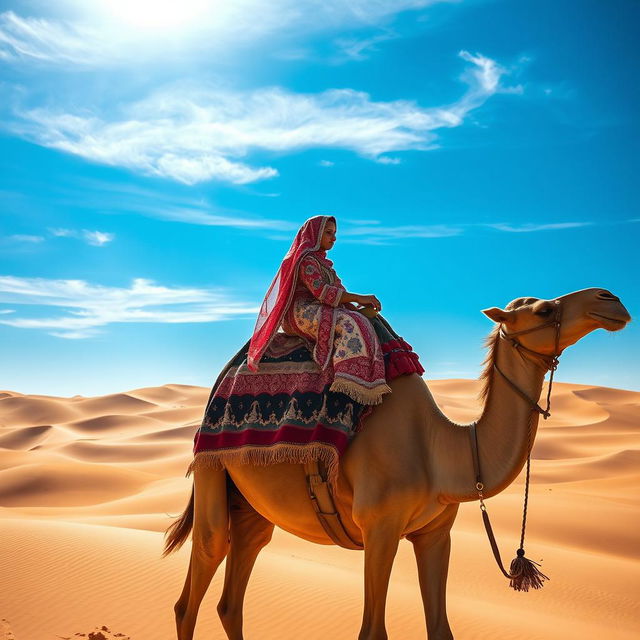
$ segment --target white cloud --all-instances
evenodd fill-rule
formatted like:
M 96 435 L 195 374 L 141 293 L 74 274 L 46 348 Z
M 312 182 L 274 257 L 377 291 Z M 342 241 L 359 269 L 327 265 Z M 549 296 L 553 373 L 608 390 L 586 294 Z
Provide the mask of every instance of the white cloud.
M 112 287 L 94 284 L 81 280 L 70 280 L 0 276 L 0 303 L 60 308 L 60 314 L 47 317 L 22 317 L 0 320 L 0 324 L 21 328 L 43 330 L 54 336 L 73 339 L 86 338 L 101 332 L 99 328 L 114 323 L 130 322 L 143 323 L 180 323 L 221 321 L 235 316 L 254 315 L 259 307 L 234 300 L 225 290 L 215 289 L 168 287 L 156 284 L 151 280 L 136 277 L 129 288 Z
M 207 208 L 194 206 L 170 206 L 166 208 L 144 206 L 136 212 L 150 217 L 172 221 L 209 226 L 220 226 L 244 229 L 263 229 L 286 230 L 295 230 L 296 224 L 287 221 L 271 219 L 212 214 Z
M 349 220 L 354 226 L 339 227 L 338 232 L 341 241 L 378 245 L 390 244 L 397 240 L 416 238 L 438 238 L 458 236 L 478 227 L 487 227 L 501 232 L 518 233 L 549 231 L 557 231 L 588 226 L 594 224 L 593 222 L 568 222 L 535 224 L 535 223 L 469 223 L 385 226 L 375 221 L 365 221 Z M 348 220 L 341 220 L 338 222 L 345 222 Z
M 349 38 L 343 37 L 335 39 L 335 43 L 340 53 L 334 61 L 339 63 L 345 59 L 355 61 L 367 60 L 369 52 L 374 52 L 378 50 L 376 45 L 381 42 L 393 39 L 398 38 L 399 34 L 389 31 L 388 32 L 376 34 L 367 38 Z
M 116 7 L 105 4 L 75 0 L 75 18 L 66 20 L 19 16 L 10 10 L 0 14 L 0 59 L 80 66 L 130 65 L 133 54 L 137 63 L 201 53 L 226 55 L 241 48 L 265 41 L 273 50 L 273 43 L 281 35 L 289 39 L 317 33 L 376 26 L 403 11 L 420 9 L 452 0 L 312 0 L 235 0 L 231 2 L 201 1 L 199 11 L 191 11 L 190 20 L 160 20 L 161 10 L 154 17 L 130 11 L 130 7 Z M 358 44 L 356 38 L 344 53 L 356 57 L 375 44 L 375 37 Z M 288 50 L 295 52 L 301 50 L 295 45 Z M 185 18 L 188 6 L 179 15 Z
M 476 80 L 478 86 L 486 92 L 494 93 L 498 88 L 499 80 L 502 73 L 501 67 L 494 61 L 480 54 L 473 55 L 462 49 L 458 55 L 463 59 L 474 64 L 471 71 L 466 71 L 464 75 L 471 74 Z
M 505 71 L 491 59 L 462 52 L 461 56 L 472 65 L 463 76 L 469 88 L 459 101 L 445 107 L 426 108 L 408 100 L 375 103 L 367 93 L 349 89 L 331 89 L 318 94 L 298 94 L 276 87 L 243 92 L 184 84 L 167 87 L 124 109 L 121 117 L 108 120 L 97 116 L 61 113 L 42 108 L 18 112 L 18 119 L 7 125 L 13 132 L 41 145 L 83 157 L 91 161 L 192 184 L 213 179 L 240 185 L 278 176 L 277 170 L 269 166 L 253 167 L 240 160 L 255 151 L 294 153 L 309 148 L 347 149 L 380 163 L 397 164 L 401 160 L 382 154 L 410 150 L 435 149 L 436 129 L 461 126 L 467 114 L 502 89 L 500 79 Z
M 377 162 L 383 164 L 394 165 L 401 164 L 401 159 L 396 157 L 384 156 L 378 156 L 376 159 Z
M 72 237 L 76 234 L 73 230 L 62 228 L 50 228 L 49 230 L 51 234 L 57 237 Z
M 14 234 L 9 236 L 8 235 L 8 239 L 18 242 L 37 243 L 44 241 L 44 237 L 42 236 L 23 234 Z
M 68 194 L 69 198 L 75 201 L 81 198 L 86 205 L 106 213 L 123 213 L 139 215 L 156 219 L 208 226 L 263 230 L 294 231 L 298 228 L 296 223 L 279 219 L 259 217 L 243 211 L 231 210 L 220 211 L 219 207 L 202 198 L 181 197 L 154 189 L 148 189 L 136 185 L 112 183 L 90 179 L 80 179 L 77 185 L 87 191 L 73 191 Z M 275 197 L 280 194 L 261 193 L 267 197 Z
M 23 18 L 10 11 L 0 13 L 0 56 L 6 60 L 28 60 L 42 62 L 80 65 L 84 66 L 97 64 L 114 58 L 117 54 L 117 43 L 110 41 L 99 27 L 33 17 Z
M 591 222 L 561 222 L 559 223 L 545 223 L 541 224 L 529 223 L 516 224 L 502 223 L 495 223 L 485 225 L 500 231 L 521 233 L 553 230 L 557 230 L 573 228 L 588 226 L 594 224 Z
M 460 225 L 448 225 L 444 224 L 422 225 L 384 226 L 376 222 L 339 230 L 340 241 L 355 242 L 362 244 L 384 245 L 400 239 L 409 238 L 436 238 L 456 236 L 464 233 L 464 227 Z
M 493 60 L 478 53 L 474 55 L 462 49 L 457 55 L 472 65 L 466 68 L 460 79 L 469 85 L 469 89 L 463 98 L 450 108 L 451 112 L 461 118 L 465 117 L 468 112 L 484 103 L 487 97 L 498 93 L 511 94 L 522 94 L 524 90 L 521 84 L 509 87 L 502 86 L 500 82 L 502 75 L 508 73 L 506 69 Z
M 111 242 L 115 238 L 115 234 L 106 232 L 96 231 L 83 230 L 83 235 L 86 241 L 90 244 L 96 246 L 102 246 L 106 243 Z
M 57 237 L 70 237 L 83 240 L 93 246 L 102 246 L 115 239 L 115 234 L 113 233 L 98 231 L 97 230 L 93 231 L 85 229 L 79 230 L 60 228 L 50 228 L 49 230 L 51 234 Z
M 334 166 L 335 163 L 333 161 L 325 160 L 320 160 L 318 164 L 323 167 L 330 167 Z

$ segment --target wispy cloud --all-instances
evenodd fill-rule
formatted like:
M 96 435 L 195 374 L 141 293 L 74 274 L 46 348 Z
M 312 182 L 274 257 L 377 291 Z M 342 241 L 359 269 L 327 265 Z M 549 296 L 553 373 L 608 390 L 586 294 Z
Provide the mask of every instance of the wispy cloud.
M 464 227 L 460 225 L 448 225 L 444 224 L 422 225 L 387 226 L 375 224 L 364 224 L 360 226 L 341 228 L 338 232 L 341 241 L 380 245 L 389 244 L 396 240 L 407 238 L 438 238 L 456 236 L 464 233 Z
M 451 237 L 465 234 L 472 230 L 486 228 L 501 232 L 514 233 L 532 233 L 548 231 L 560 231 L 594 225 L 599 223 L 589 222 L 527 223 L 516 224 L 506 223 L 469 223 L 447 224 L 415 225 L 385 226 L 375 221 L 361 221 L 351 220 L 352 226 L 348 225 L 339 227 L 338 232 L 341 241 L 380 245 L 392 244 L 402 239 L 421 238 L 425 239 Z
M 521 233 L 567 229 L 588 226 L 594 224 L 593 222 L 579 221 L 573 222 L 545 223 L 542 224 L 528 223 L 519 224 L 499 223 L 486 224 L 488 226 L 499 231 Z
M 335 39 L 335 44 L 338 49 L 338 54 L 334 57 L 334 62 L 344 62 L 345 60 L 356 61 L 362 61 L 368 59 L 370 53 L 378 50 L 377 45 L 382 42 L 398 38 L 400 34 L 390 31 L 376 34 L 366 38 L 344 37 Z
M 45 238 L 42 236 L 37 235 L 19 234 L 8 235 L 7 238 L 10 241 L 30 243 L 38 243 L 43 242 Z
M 115 234 L 96 230 L 90 230 L 84 229 L 80 230 L 60 228 L 49 228 L 48 231 L 51 236 L 58 237 L 69 237 L 79 239 L 93 246 L 103 246 L 115 239 Z M 38 244 L 43 242 L 47 239 L 43 235 L 23 234 L 12 234 L 1 239 L 12 244 L 15 243 Z
M 33 17 L 23 18 L 10 11 L 0 13 L 0 57 L 7 61 L 19 60 L 88 66 L 111 60 L 118 55 L 117 43 L 110 41 L 105 33 L 95 26 Z
M 482 105 L 489 96 L 496 94 L 522 94 L 524 90 L 522 85 L 504 86 L 500 83 L 502 76 L 511 72 L 499 64 L 498 62 L 479 53 L 472 54 L 462 49 L 458 55 L 470 64 L 461 75 L 460 79 L 469 85 L 467 93 L 456 103 L 449 108 L 452 114 L 456 114 L 460 118 L 464 118 L 468 112 Z
M 162 220 L 207 226 L 237 228 L 235 229 L 290 231 L 299 228 L 296 223 L 280 219 L 260 217 L 245 211 L 228 210 L 220 211 L 219 207 L 202 198 L 181 197 L 134 185 L 111 183 L 87 179 L 79 181 L 78 186 L 87 189 L 87 193 L 83 193 L 82 197 L 84 204 L 94 206 L 107 213 L 129 213 Z M 73 191 L 67 195 L 72 200 L 77 200 L 77 193 Z M 274 197 L 280 194 L 259 194 Z M 98 200 L 94 199 L 96 192 L 100 194 Z
M 0 324 L 21 328 L 43 330 L 56 337 L 74 339 L 88 338 L 101 332 L 100 327 L 114 323 L 170 323 L 213 322 L 256 313 L 259 308 L 251 304 L 234 300 L 225 290 L 182 287 L 167 287 L 143 278 L 135 278 L 128 288 L 112 287 L 89 283 L 83 280 L 70 280 L 0 276 L 0 303 L 33 307 L 40 309 L 49 307 L 60 308 L 60 313 L 49 317 L 14 317 L 0 320 Z M 0 313 L 5 314 L 13 310 L 5 310 Z
M 274 40 L 281 34 L 294 39 L 315 33 L 374 26 L 403 11 L 420 9 L 450 0 L 314 0 L 236 0 L 232 2 L 200 3 L 189 12 L 185 6 L 172 20 L 146 20 L 148 27 L 155 21 L 155 28 L 143 29 L 131 12 L 114 10 L 113 6 L 88 3 L 85 12 L 80 2 L 77 18 L 64 20 L 38 17 L 22 17 L 9 10 L 0 14 L 0 58 L 11 61 L 83 66 L 130 65 L 132 54 L 136 56 L 136 62 L 187 55 L 191 52 L 227 55 L 235 50 L 267 41 L 272 49 Z M 351 46 L 345 44 L 345 55 L 358 56 L 376 43 L 363 40 L 360 46 L 355 38 Z
M 253 167 L 242 160 L 253 151 L 296 152 L 311 148 L 347 149 L 379 163 L 396 164 L 400 159 L 382 154 L 411 150 L 425 151 L 436 148 L 437 129 L 461 126 L 468 112 L 477 108 L 495 93 L 511 91 L 499 85 L 504 69 L 488 58 L 463 52 L 459 55 L 470 64 L 462 78 L 469 86 L 460 100 L 444 107 L 426 108 L 408 100 L 375 103 L 367 93 L 349 89 L 331 89 L 318 94 L 296 94 L 278 86 L 243 92 L 183 84 L 166 87 L 137 103 L 124 107 L 121 116 L 108 119 L 94 115 L 77 115 L 40 108 L 21 111 L 8 128 L 14 133 L 41 145 L 76 155 L 101 164 L 124 167 L 134 171 L 190 184 L 211 180 L 243 184 L 275 177 L 279 172 L 271 166 Z
M 49 230 L 52 235 L 58 237 L 70 237 L 83 240 L 93 246 L 103 246 L 115 239 L 115 234 L 113 233 L 98 231 L 93 231 L 85 229 L 80 230 L 61 228 L 50 228 Z

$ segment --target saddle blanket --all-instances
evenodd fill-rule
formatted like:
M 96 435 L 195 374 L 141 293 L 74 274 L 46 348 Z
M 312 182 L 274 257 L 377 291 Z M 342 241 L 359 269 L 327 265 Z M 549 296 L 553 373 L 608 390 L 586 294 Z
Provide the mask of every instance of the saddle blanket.
M 302 464 L 314 460 L 322 461 L 326 466 L 330 483 L 337 475 L 339 459 L 373 407 L 360 404 L 344 393 L 329 390 L 335 376 L 331 364 L 322 370 L 314 361 L 308 344 L 302 338 L 278 332 L 261 360 L 259 372 L 251 372 L 247 366 L 248 343 L 228 362 L 212 389 L 201 425 L 194 438 L 194 457 L 186 476 L 200 466 L 224 468 L 225 464 L 248 464 L 265 465 L 284 462 Z M 372 321 L 384 353 L 387 382 L 401 375 L 415 372 L 421 375 L 424 371 L 411 347 L 395 333 L 384 319 L 377 315 Z

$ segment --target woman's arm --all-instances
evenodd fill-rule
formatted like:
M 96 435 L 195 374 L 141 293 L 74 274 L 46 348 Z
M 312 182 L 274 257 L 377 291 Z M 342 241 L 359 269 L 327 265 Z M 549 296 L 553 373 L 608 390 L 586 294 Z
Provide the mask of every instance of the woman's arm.
M 381 304 L 377 297 L 373 295 L 362 295 L 348 292 L 344 291 L 339 301 L 341 303 L 346 303 L 355 302 L 363 306 L 371 306 L 374 310 L 379 311 L 381 310 Z
M 319 265 L 316 259 L 311 256 L 308 256 L 302 259 L 299 269 L 299 275 L 300 279 L 314 296 L 322 303 L 335 307 L 341 304 L 354 308 L 350 303 L 354 302 L 362 306 L 371 307 L 377 311 L 381 311 L 381 304 L 375 295 L 363 295 L 347 292 L 343 286 L 336 285 L 329 282 Z
M 336 308 L 340 303 L 342 295 L 345 291 L 344 287 L 330 283 L 316 259 L 311 256 L 308 256 L 302 259 L 299 269 L 299 277 L 316 299 L 323 303 Z

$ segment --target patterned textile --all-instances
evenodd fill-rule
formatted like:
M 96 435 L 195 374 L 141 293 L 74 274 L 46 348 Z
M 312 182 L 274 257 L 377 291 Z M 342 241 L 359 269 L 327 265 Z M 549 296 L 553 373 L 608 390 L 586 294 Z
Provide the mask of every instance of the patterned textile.
M 420 363 L 418 355 L 414 352 L 410 344 L 405 341 L 394 331 L 386 320 L 379 313 L 371 322 L 374 327 L 377 337 L 381 345 L 384 361 L 386 379 L 388 382 L 402 375 L 407 375 L 412 373 L 416 373 L 421 376 L 426 372 Z
M 223 468 L 225 463 L 266 465 L 280 462 L 303 463 L 312 460 L 321 460 L 326 464 L 330 481 L 336 477 L 339 458 L 373 407 L 359 403 L 345 393 L 331 389 L 335 374 L 331 363 L 323 369 L 314 361 L 309 347 L 313 346 L 305 339 L 280 332 L 276 334 L 262 359 L 259 372 L 252 372 L 247 365 L 248 342 L 229 362 L 212 388 L 201 426 L 194 438 L 194 458 L 186 475 L 202 465 Z M 402 374 L 424 373 L 417 356 L 379 315 L 371 321 L 361 315 L 363 320 L 373 327 L 382 346 L 388 382 Z
M 336 223 L 334 216 L 316 216 L 307 220 L 298 231 L 273 280 L 262 302 L 251 339 L 248 354 L 248 366 L 253 371 L 257 371 L 263 354 L 281 324 L 283 316 L 291 302 L 291 298 L 296 286 L 300 261 L 311 251 L 319 252 L 322 237 L 326 224 L 330 220 Z
M 299 268 L 298 284 L 294 292 L 293 299 L 284 317 L 283 328 L 288 333 L 297 335 L 314 343 L 313 358 L 323 370 L 331 361 L 335 376 L 330 390 L 345 393 L 361 404 L 378 404 L 389 390 L 385 380 L 383 353 L 370 321 L 360 313 L 339 302 L 344 288 L 325 252 L 311 252 L 302 259 Z

